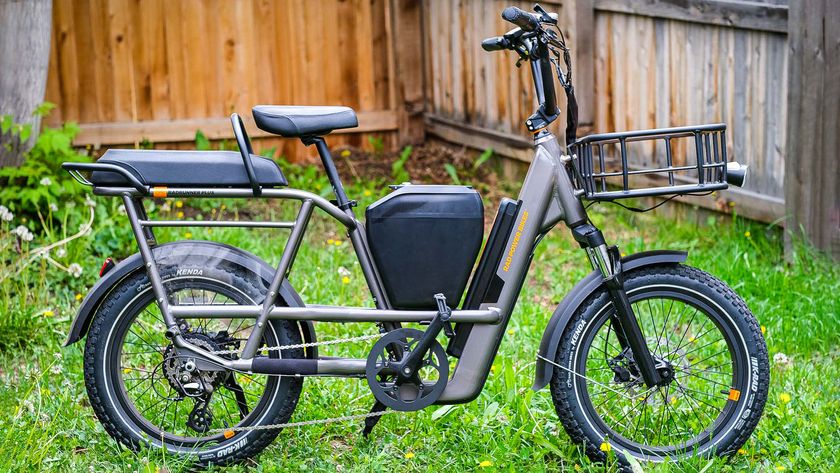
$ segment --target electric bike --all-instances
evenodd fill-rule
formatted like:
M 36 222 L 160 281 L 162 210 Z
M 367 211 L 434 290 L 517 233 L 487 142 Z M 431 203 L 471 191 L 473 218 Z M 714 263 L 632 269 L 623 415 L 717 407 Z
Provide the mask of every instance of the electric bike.
M 695 195 L 743 184 L 746 168 L 727 159 L 725 124 L 713 124 L 576 137 L 577 115 L 568 49 L 555 16 L 536 6 L 534 14 L 509 6 L 501 16 L 516 28 L 481 44 L 486 51 L 513 51 L 531 70 L 538 107 L 525 123 L 534 140 L 534 155 L 517 199 L 503 198 L 485 240 L 483 206 L 479 193 L 467 186 L 403 184 L 365 210 L 365 224 L 356 219 L 353 200 L 347 196 L 324 138 L 330 131 L 358 126 L 352 109 L 333 106 L 255 106 L 251 112 L 259 129 L 316 147 L 335 196 L 333 202 L 311 192 L 291 188 L 277 163 L 255 155 L 239 115 L 230 117 L 239 151 L 108 150 L 96 163 L 66 163 L 62 166 L 97 195 L 121 198 L 140 251 L 116 264 L 108 260 L 73 320 L 66 346 L 85 338 L 84 377 L 93 411 L 109 434 L 128 448 L 157 447 L 204 464 L 226 464 L 252 457 L 265 448 L 283 429 L 334 420 L 362 420 L 367 435 L 383 414 L 474 401 L 484 387 L 539 241 L 561 221 L 587 255 L 594 270 L 573 288 L 552 314 L 536 353 L 534 391 L 547 386 L 564 430 L 595 460 L 604 460 L 609 449 L 621 459 L 674 460 L 697 455 L 729 455 L 741 447 L 758 424 L 770 384 L 767 351 L 757 321 L 742 298 L 716 277 L 686 265 L 686 251 L 660 250 L 622 256 L 588 217 L 585 205 L 633 197 Z M 314 209 L 319 209 L 345 228 L 376 307 L 369 308 L 305 304 L 287 279 Z M 200 198 L 278 199 L 300 203 L 292 221 L 166 220 L 149 218 L 144 202 L 153 199 Z M 376 401 L 370 413 L 333 419 L 292 420 L 305 378 L 313 376 L 364 379 Z M 276 268 L 242 249 L 210 241 L 157 242 L 154 228 L 193 226 L 289 229 L 290 233 Z M 318 341 L 314 323 L 368 322 L 377 334 Z M 319 346 L 349 342 L 368 342 L 367 358 L 319 356 Z M 567 97 L 566 146 L 546 128 L 560 116 L 555 90 L 555 74 Z M 641 168 L 630 158 L 639 143 L 656 150 Z

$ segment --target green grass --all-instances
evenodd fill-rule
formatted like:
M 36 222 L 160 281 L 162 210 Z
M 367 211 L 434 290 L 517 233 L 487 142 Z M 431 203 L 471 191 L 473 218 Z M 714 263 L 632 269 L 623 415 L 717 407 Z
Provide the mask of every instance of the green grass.
M 719 215 L 699 224 L 675 221 L 651 214 L 634 214 L 611 207 L 593 207 L 591 217 L 625 253 L 661 248 L 689 250 L 689 263 L 722 278 L 743 296 L 765 329 L 770 357 L 783 352 L 791 363 L 772 363 L 772 381 L 765 415 L 743 451 L 731 459 L 698 459 L 675 465 L 642 465 L 649 471 L 836 471 L 840 404 L 840 267 L 806 247 L 799 247 L 790 265 L 782 259 L 780 230 Z M 273 444 L 249 467 L 256 471 L 347 470 L 471 471 L 476 470 L 532 471 L 552 470 L 615 471 L 616 465 L 592 465 L 564 433 L 552 406 L 548 390 L 531 392 L 535 355 L 545 323 L 566 292 L 590 270 L 584 256 L 561 225 L 542 241 L 487 384 L 479 398 L 468 404 L 386 416 L 368 440 L 361 438 L 359 423 L 330 424 L 283 431 Z M 121 471 L 181 470 L 183 465 L 157 451 L 127 452 L 107 435 L 96 420 L 87 400 L 82 375 L 82 342 L 67 348 L 60 347 L 79 302 L 74 297 L 92 278 L 100 262 L 80 259 L 88 277 L 82 281 L 50 278 L 50 271 L 36 265 L 25 277 L 0 285 L 0 333 L 18 340 L 0 353 L 0 470 Z M 323 217 L 316 218 L 290 278 L 307 303 L 370 305 L 370 298 L 346 237 Z M 308 379 L 294 421 L 367 412 L 373 401 L 363 380 Z M 285 239 L 273 231 L 191 230 L 191 237 L 214 239 L 241 246 L 275 264 Z M 318 335 L 323 339 L 374 332 L 373 326 L 358 324 L 337 325 L 317 324 Z M 263 217 L 289 217 L 295 210 L 273 204 L 245 209 Z M 365 206 L 384 192 L 355 185 L 352 192 Z M 367 356 L 363 346 L 324 349 L 324 354 Z M 184 237 L 185 230 L 163 232 L 166 238 Z M 349 283 L 342 282 L 341 267 L 350 271 Z M 50 318 L 42 315 L 47 308 L 56 314 Z M 21 333 L 28 325 L 35 333 Z

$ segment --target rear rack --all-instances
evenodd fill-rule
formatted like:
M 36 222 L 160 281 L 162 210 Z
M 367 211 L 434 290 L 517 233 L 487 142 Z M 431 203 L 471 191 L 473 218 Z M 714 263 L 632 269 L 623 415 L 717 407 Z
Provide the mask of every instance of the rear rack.
M 727 188 L 727 162 L 725 132 L 726 124 L 706 124 L 708 125 L 678 127 L 599 134 L 584 137 L 569 145 L 577 187 L 583 190 L 585 198 L 594 201 L 607 201 L 625 198 L 652 196 L 698 194 Z M 645 144 L 654 151 L 653 163 L 638 163 L 628 157 L 628 144 L 635 144 L 640 147 Z M 693 138 L 693 146 L 686 146 L 687 138 Z M 680 152 L 675 155 L 674 150 L 675 144 Z M 649 151 L 637 155 L 650 156 Z M 664 142 L 664 152 L 660 147 Z

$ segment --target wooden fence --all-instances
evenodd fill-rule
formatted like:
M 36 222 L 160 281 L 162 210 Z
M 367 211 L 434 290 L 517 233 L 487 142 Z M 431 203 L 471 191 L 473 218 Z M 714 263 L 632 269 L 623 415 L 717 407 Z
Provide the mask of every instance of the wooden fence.
M 403 102 L 406 94 L 422 95 L 421 81 L 398 81 L 395 70 L 407 67 L 400 61 L 413 55 L 395 55 L 397 34 L 419 46 L 419 12 L 414 25 L 408 24 L 410 17 L 394 15 L 399 0 L 297 0 L 293 1 L 163 0 L 54 0 L 53 41 L 46 99 L 59 105 L 49 120 L 53 123 L 72 120 L 82 124 L 76 144 L 93 146 L 134 143 L 144 138 L 155 143 L 192 141 L 198 128 L 213 140 L 233 137 L 227 117 L 234 111 L 248 117 L 253 104 L 341 104 L 351 106 L 359 113 L 360 128 L 350 132 L 378 132 L 388 145 L 396 142 L 399 122 L 410 124 Z M 294 140 L 275 141 L 286 155 L 294 159 L 303 148 Z M 361 136 L 338 137 L 333 143 L 362 144 Z M 252 136 L 267 136 L 249 125 Z M 403 135 L 418 134 L 404 127 Z
M 426 133 L 475 148 L 492 148 L 499 154 L 527 161 L 532 143 L 522 123 L 535 106 L 528 68 L 516 69 L 514 53 L 484 53 L 479 46 L 482 39 L 511 29 L 498 15 L 510 3 L 530 9 L 531 1 L 501 0 L 54 0 L 53 43 L 47 99 L 59 105 L 50 121 L 76 120 L 83 128 L 76 144 L 96 146 L 139 142 L 143 138 L 170 146 L 188 146 L 198 128 L 214 139 L 231 138 L 226 116 L 235 110 L 246 117 L 255 103 L 346 104 L 358 110 L 361 127 L 331 139 L 331 145 L 365 145 L 365 132 L 380 135 L 388 148 L 422 140 Z M 805 67 L 813 77 L 823 77 L 810 69 L 824 67 L 826 79 L 815 90 L 838 94 L 829 68 L 837 47 L 825 45 L 808 57 L 807 67 L 791 63 L 789 31 L 805 33 L 788 25 L 788 0 L 719 1 L 710 0 L 542 0 L 548 10 L 558 12 L 572 50 L 583 133 L 723 122 L 728 125 L 728 155 L 751 168 L 747 186 L 710 196 L 683 198 L 689 203 L 779 224 L 792 208 L 805 212 L 812 207 L 804 198 L 786 209 L 784 199 L 809 193 L 820 170 L 793 166 L 786 153 L 810 149 L 804 140 L 790 141 L 789 130 L 809 126 L 788 121 L 788 107 L 799 100 L 790 88 L 789 70 Z M 817 213 L 835 223 L 820 229 L 820 241 L 835 241 L 840 215 L 835 189 L 826 191 Z M 801 46 L 831 27 L 829 1 L 821 0 L 822 10 Z M 301 156 L 303 147 L 294 140 L 265 141 L 262 147 L 277 146 L 291 160 Z M 818 113 L 797 109 L 797 117 L 818 117 L 833 127 L 828 109 Z M 809 228 L 820 225 L 820 218 L 803 217 Z M 829 139 L 840 131 L 823 131 L 814 139 Z M 823 160 L 829 160 L 830 144 L 822 144 Z M 801 0 L 790 0 L 800 12 L 807 8 Z M 796 180 L 785 179 L 786 170 L 796 172 Z M 797 79 L 797 88 L 808 87 L 809 81 Z M 805 93 L 814 107 L 821 99 Z M 553 130 L 561 136 L 562 116 Z M 249 124 L 252 135 L 266 137 Z M 650 156 L 636 155 L 634 165 Z
M 691 203 L 724 210 L 734 208 L 741 214 L 769 222 L 784 216 L 784 153 L 786 141 L 787 46 L 786 7 L 773 4 L 732 5 L 722 10 L 719 2 L 692 0 L 680 7 L 677 3 L 640 0 L 568 0 L 544 4 L 558 13 L 574 53 L 574 74 L 584 131 L 604 132 L 721 122 L 728 124 L 728 155 L 750 166 L 750 177 L 745 190 L 735 190 L 704 198 L 686 198 Z M 522 121 L 535 110 L 528 70 L 515 70 L 513 53 L 482 53 L 480 39 L 505 31 L 508 27 L 497 14 L 509 1 L 425 0 L 428 60 L 426 64 L 429 132 L 455 141 L 493 148 L 510 156 L 527 159 L 531 143 Z M 650 159 L 647 155 L 636 155 L 631 165 Z M 554 127 L 559 133 L 562 117 Z

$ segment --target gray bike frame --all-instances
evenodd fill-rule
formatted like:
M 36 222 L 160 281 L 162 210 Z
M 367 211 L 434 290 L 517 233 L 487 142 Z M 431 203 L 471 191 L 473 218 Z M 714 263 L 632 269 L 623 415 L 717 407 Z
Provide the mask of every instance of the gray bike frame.
M 437 315 L 436 311 L 393 310 L 388 300 L 366 239 L 363 225 L 356 219 L 351 208 L 343 210 L 317 194 L 295 189 L 263 189 L 260 197 L 301 201 L 300 209 L 294 222 L 186 221 L 148 219 L 142 201 L 142 197 L 199 197 L 254 198 L 254 193 L 249 189 L 205 188 L 155 188 L 135 185 L 131 187 L 94 187 L 96 195 L 122 197 L 153 290 L 170 338 L 180 354 L 193 357 L 201 369 L 225 369 L 250 372 L 268 320 L 305 320 L 329 322 L 427 322 Z M 562 219 L 568 224 L 583 222 L 587 218 L 579 198 L 582 193 L 573 186 L 566 167 L 570 163 L 553 135 L 544 130 L 535 134 L 535 153 L 519 196 L 521 205 L 496 274 L 504 283 L 497 303 L 481 305 L 477 310 L 453 310 L 450 321 L 474 324 L 451 378 L 438 403 L 464 402 L 475 398 L 481 391 L 516 302 L 538 241 Z M 291 232 L 262 305 L 215 306 L 211 305 L 171 306 L 151 249 L 156 243 L 152 227 L 220 227 L 224 226 L 284 228 Z M 280 287 L 290 271 L 314 208 L 319 208 L 345 226 L 376 306 L 372 309 L 329 306 L 282 307 L 276 305 Z M 255 319 L 255 325 L 238 360 L 229 360 L 213 354 L 187 341 L 179 329 L 176 320 L 197 318 Z M 315 360 L 317 376 L 364 376 L 365 359 L 324 358 Z M 605 256 L 590 251 L 590 259 L 596 266 Z M 293 373 L 298 376 L 312 375 Z

